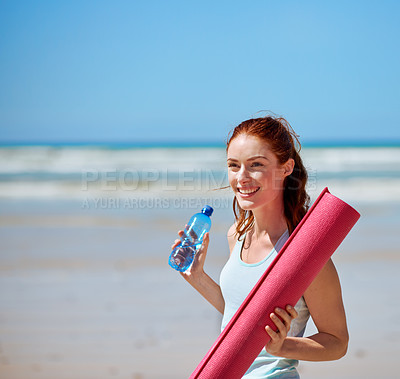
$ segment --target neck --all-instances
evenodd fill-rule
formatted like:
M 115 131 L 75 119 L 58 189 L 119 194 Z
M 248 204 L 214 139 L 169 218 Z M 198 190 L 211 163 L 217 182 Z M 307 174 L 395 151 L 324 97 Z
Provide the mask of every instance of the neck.
M 254 233 L 256 238 L 263 238 L 267 234 L 272 242 L 276 242 L 287 229 L 287 224 L 286 219 L 284 215 L 284 208 L 283 199 L 278 198 L 265 206 L 261 208 L 253 210 L 254 220 Z

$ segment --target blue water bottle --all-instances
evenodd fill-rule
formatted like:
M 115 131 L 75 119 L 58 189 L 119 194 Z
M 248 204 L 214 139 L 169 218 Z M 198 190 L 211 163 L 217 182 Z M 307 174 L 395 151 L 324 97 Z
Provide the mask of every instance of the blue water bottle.
M 197 213 L 191 217 L 187 225 L 181 238 L 181 243 L 171 252 L 169 259 L 169 265 L 176 270 L 182 272 L 186 271 L 189 268 L 193 261 L 198 247 L 200 247 L 205 233 L 209 231 L 211 227 L 211 221 L 210 217 L 213 212 L 213 208 L 207 205 L 202 209 L 201 213 Z

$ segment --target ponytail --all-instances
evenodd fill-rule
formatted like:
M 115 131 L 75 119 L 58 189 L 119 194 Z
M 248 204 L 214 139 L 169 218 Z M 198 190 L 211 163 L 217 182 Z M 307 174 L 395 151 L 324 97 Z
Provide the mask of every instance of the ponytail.
M 306 191 L 305 187 L 308 179 L 308 174 L 304 166 L 301 158 L 297 150 L 294 148 L 293 157 L 295 164 L 293 171 L 289 176 L 285 178 L 285 184 L 283 197 L 284 205 L 284 213 L 290 235 L 306 213 L 309 207 L 310 198 Z

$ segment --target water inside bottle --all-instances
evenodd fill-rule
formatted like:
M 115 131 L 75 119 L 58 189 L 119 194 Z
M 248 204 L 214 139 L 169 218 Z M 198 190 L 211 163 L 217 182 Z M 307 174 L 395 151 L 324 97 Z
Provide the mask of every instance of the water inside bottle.
M 170 264 L 176 269 L 180 271 L 184 271 L 189 267 L 193 260 L 196 251 L 196 247 L 193 245 L 189 245 L 191 246 L 179 246 L 175 249 L 171 255 L 170 260 Z

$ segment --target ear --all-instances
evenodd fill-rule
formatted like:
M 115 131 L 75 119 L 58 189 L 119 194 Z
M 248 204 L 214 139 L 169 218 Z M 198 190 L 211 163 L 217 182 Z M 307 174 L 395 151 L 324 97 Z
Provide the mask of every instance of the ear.
M 287 162 L 282 165 L 283 171 L 284 176 L 286 177 L 290 175 L 293 171 L 295 166 L 295 162 L 294 159 L 290 158 Z

